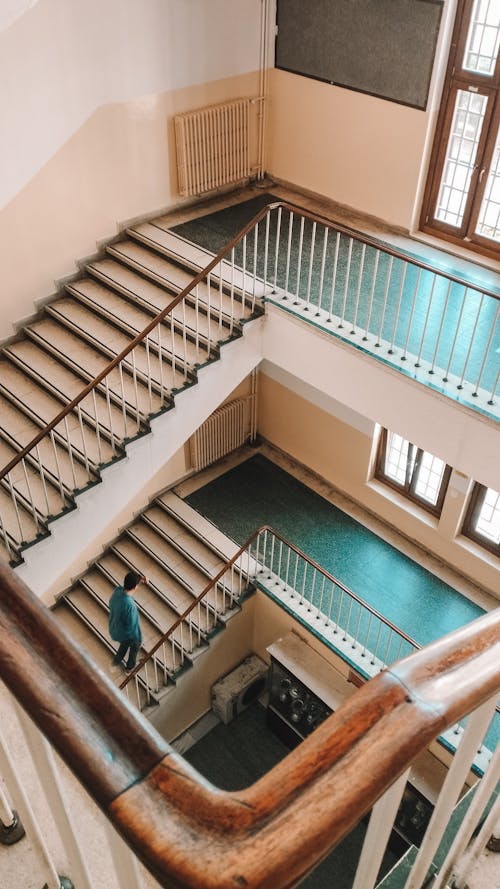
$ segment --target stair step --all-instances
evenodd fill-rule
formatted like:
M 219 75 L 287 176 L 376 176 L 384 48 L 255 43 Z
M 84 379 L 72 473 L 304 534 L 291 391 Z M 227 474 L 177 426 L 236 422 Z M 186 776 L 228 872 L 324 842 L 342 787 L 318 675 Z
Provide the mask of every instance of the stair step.
M 69 499 L 69 491 L 66 497 L 62 497 L 60 489 L 53 484 L 47 475 L 43 480 L 36 463 L 33 466 L 29 458 L 22 463 L 18 463 L 9 474 L 9 480 L 16 492 L 29 505 L 33 505 L 40 516 L 44 518 L 57 515 L 68 506 Z M 6 466 L 20 451 L 4 439 L 0 432 L 0 466 Z
M 145 278 L 121 262 L 110 257 L 93 263 L 88 268 L 89 272 L 105 284 L 107 289 L 111 288 L 127 297 L 132 299 L 156 315 L 170 304 L 177 294 L 192 282 L 192 274 L 172 265 L 172 281 L 161 285 Z M 196 336 L 196 330 L 200 339 L 205 343 L 208 333 L 208 317 L 200 304 L 198 312 L 190 300 L 186 299 L 183 306 L 178 304 L 172 311 L 172 316 L 180 327 L 185 323 L 191 336 Z M 212 342 L 216 342 L 229 333 L 229 321 L 223 316 L 222 335 L 218 320 L 212 317 L 210 324 L 210 336 Z M 73 285 L 81 289 L 80 280 Z M 92 280 L 86 277 L 85 282 Z
M 107 252 L 116 259 L 155 281 L 166 286 L 170 284 L 171 270 L 172 266 L 168 259 L 162 257 L 132 240 L 124 240 L 107 248 Z M 212 276 L 210 290 L 204 282 L 200 282 L 197 291 L 199 300 L 203 303 L 206 309 L 210 306 L 212 315 L 216 317 L 219 312 L 228 317 L 232 315 L 236 320 L 247 319 L 251 317 L 251 307 L 238 299 L 235 288 L 233 288 L 233 299 L 230 294 L 231 284 L 230 277 L 226 283 L 226 288 L 220 290 L 215 275 Z
M 27 339 L 14 343 L 4 351 L 26 375 L 38 380 L 52 394 L 61 400 L 59 411 L 79 395 L 87 382 L 80 374 L 64 366 L 33 341 Z M 96 392 L 94 397 L 90 392 L 80 403 L 82 414 L 87 424 L 95 426 L 95 411 L 96 411 L 101 434 L 109 438 L 111 434 L 109 417 L 111 413 L 113 431 L 115 438 L 119 441 L 134 437 L 141 431 L 140 418 L 132 417 L 113 404 L 108 404 L 104 395 L 100 392 Z M 78 418 L 74 411 L 73 424 L 76 429 L 76 442 L 80 433 Z M 51 419 L 58 413 L 54 412 Z
M 53 445 L 49 437 L 45 437 L 39 443 L 33 453 L 33 457 L 37 460 L 37 453 L 47 476 L 60 488 L 56 481 L 59 475 L 65 489 L 69 492 L 75 488 L 80 489 L 84 488 L 90 480 L 95 480 L 96 475 L 87 472 L 78 456 L 75 452 L 71 461 L 67 448 L 56 441 Z M 9 400 L 0 391 L 0 435 L 7 441 L 11 443 L 15 442 L 19 450 L 30 444 L 42 428 L 42 423 L 36 423 Z
M 83 337 L 66 326 L 66 317 L 58 312 L 50 310 L 50 314 L 54 317 L 45 318 L 31 325 L 29 331 L 43 347 L 68 366 L 74 368 L 86 383 L 91 381 L 104 371 L 115 355 L 97 343 L 92 344 L 91 337 Z M 139 373 L 134 380 L 132 373 L 120 373 L 117 367 L 106 376 L 110 394 L 114 402 L 115 416 L 121 412 L 122 383 L 124 394 L 129 412 L 135 412 L 137 400 L 141 414 L 145 417 L 160 410 L 162 406 L 161 398 L 152 387 L 149 392 L 147 384 L 142 381 Z M 106 387 L 103 381 L 99 386 L 99 392 L 105 397 Z
M 196 273 L 210 264 L 216 254 L 186 239 L 168 228 L 168 223 L 164 226 L 160 219 L 152 222 L 145 222 L 127 229 L 127 234 L 132 238 L 171 259 L 190 268 Z M 221 262 L 223 282 L 227 285 L 234 285 L 240 292 L 243 285 L 244 278 L 242 269 L 232 263 L 227 258 Z M 247 274 L 245 283 L 247 295 L 253 294 L 260 299 L 265 295 L 272 292 L 271 284 L 264 286 L 264 281 Z
M 184 500 L 170 490 L 158 496 L 155 502 L 159 504 L 187 528 L 189 528 L 212 547 L 226 561 L 230 560 L 237 552 L 239 548 L 238 544 L 226 535 L 209 520 L 196 511 Z

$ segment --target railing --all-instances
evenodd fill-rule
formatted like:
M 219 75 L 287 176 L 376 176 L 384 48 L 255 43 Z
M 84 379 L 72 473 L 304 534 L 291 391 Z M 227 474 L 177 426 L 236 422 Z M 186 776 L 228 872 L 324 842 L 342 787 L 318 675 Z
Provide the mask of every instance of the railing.
M 209 582 L 183 613 L 138 663 L 135 668 L 119 686 L 140 710 L 155 703 L 162 685 L 167 685 L 169 677 L 165 667 L 165 646 L 174 645 L 181 649 L 181 663 L 193 650 L 193 636 L 199 645 L 203 637 L 203 627 L 208 634 L 215 620 L 239 602 L 249 585 L 257 585 L 265 590 L 352 666 L 363 678 L 371 678 L 395 661 L 421 650 L 420 644 L 386 618 L 313 560 L 269 526 L 263 526 L 252 534 Z M 456 749 L 463 733 L 463 726 L 457 722 L 441 740 L 452 752 Z M 490 752 L 487 746 L 481 746 L 477 752 L 475 768 L 481 775 L 488 762 Z M 189 628 L 188 646 L 177 632 L 186 622 Z M 500 719 L 500 713 L 496 711 L 494 719 Z
M 423 886 L 437 847 L 470 768 L 471 760 L 492 715 L 500 688 L 500 609 L 479 619 L 396 664 L 367 683 L 283 761 L 246 790 L 230 793 L 214 789 L 129 707 L 108 680 L 83 659 L 48 612 L 9 568 L 0 566 L 0 676 L 128 844 L 164 887 L 211 889 L 244 885 L 251 889 L 281 889 L 294 886 L 374 807 L 352 889 L 373 889 L 390 828 L 400 802 L 410 763 L 447 726 L 473 712 L 435 807 L 432 819 L 407 881 L 407 889 Z M 500 756 L 497 752 L 477 791 L 475 816 L 465 820 L 456 837 L 451 861 L 447 859 L 434 884 L 440 886 L 460 859 L 498 779 Z M 84 869 L 92 865 L 92 855 L 71 858 L 82 863 L 80 884 L 84 889 L 93 884 Z M 127 885 L 133 889 L 142 885 L 125 857 L 128 874 Z M 58 796 L 55 818 L 67 825 L 68 813 Z M 482 834 L 498 820 L 498 802 L 483 825 Z M 82 841 L 78 831 L 70 835 L 78 847 Z M 46 764 L 37 772 L 47 779 Z
M 146 429 L 149 417 L 171 404 L 176 391 L 192 379 L 197 366 L 210 358 L 224 328 L 231 332 L 244 311 L 251 312 L 263 296 L 417 378 L 487 412 L 494 412 L 500 375 L 500 294 L 435 269 L 407 255 L 288 204 L 277 203 L 265 207 L 91 382 L 0 471 L 0 531 L 10 559 L 16 560 L 23 545 L 47 532 L 47 519 L 73 506 L 73 495 L 94 480 L 100 468 L 122 452 L 125 442 Z

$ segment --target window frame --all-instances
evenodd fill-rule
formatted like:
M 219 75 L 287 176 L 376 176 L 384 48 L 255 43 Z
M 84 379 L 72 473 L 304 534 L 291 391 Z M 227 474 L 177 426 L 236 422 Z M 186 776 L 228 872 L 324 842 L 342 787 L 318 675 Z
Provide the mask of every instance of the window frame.
M 452 470 L 451 466 L 446 463 L 436 503 L 432 503 L 415 493 L 415 489 L 418 479 L 421 456 L 426 453 L 423 449 L 406 439 L 411 447 L 416 449 L 415 461 L 411 475 L 407 484 L 400 484 L 384 472 L 388 441 L 388 434 L 391 430 L 382 427 L 380 432 L 375 463 L 375 478 L 387 485 L 411 501 L 415 503 L 438 518 L 441 514 Z
M 462 65 L 473 7 L 474 0 L 459 0 L 442 95 L 423 200 L 420 221 L 421 231 L 440 237 L 452 243 L 493 258 L 498 259 L 500 254 L 500 244 L 474 231 L 476 226 L 488 180 L 487 172 L 490 166 L 500 123 L 500 52 L 497 57 L 494 74 L 487 75 L 465 69 Z M 462 224 L 459 228 L 436 218 L 435 213 L 457 93 L 459 89 L 475 91 L 488 97 L 488 105 L 479 140 L 474 167 L 470 180 Z
M 482 509 L 488 486 L 475 481 L 462 525 L 461 533 L 485 549 L 497 556 L 500 556 L 500 543 L 496 544 L 478 532 L 475 526 Z

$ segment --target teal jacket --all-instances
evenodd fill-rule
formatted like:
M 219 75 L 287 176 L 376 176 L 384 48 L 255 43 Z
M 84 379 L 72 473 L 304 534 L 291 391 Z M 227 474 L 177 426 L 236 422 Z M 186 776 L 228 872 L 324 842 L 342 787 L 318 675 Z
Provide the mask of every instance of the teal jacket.
M 126 593 L 122 585 L 115 588 L 111 597 L 109 605 L 109 632 L 111 637 L 114 641 L 123 642 L 132 640 L 139 645 L 142 641 L 142 635 L 140 627 L 138 608 L 132 595 Z

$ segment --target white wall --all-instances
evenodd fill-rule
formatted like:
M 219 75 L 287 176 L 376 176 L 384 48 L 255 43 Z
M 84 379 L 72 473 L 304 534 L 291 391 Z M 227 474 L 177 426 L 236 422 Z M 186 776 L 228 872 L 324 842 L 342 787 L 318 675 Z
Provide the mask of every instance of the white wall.
M 0 34 L 0 106 L 2 110 L 0 149 L 0 242 L 2 246 L 2 276 L 0 282 L 0 340 L 10 336 L 16 325 L 32 315 L 37 301 L 51 297 L 57 280 L 77 271 L 76 261 L 95 252 L 97 243 L 113 237 L 124 221 L 179 204 L 172 116 L 177 113 L 235 97 L 255 95 L 259 90 L 260 0 L 240 0 L 236 16 L 231 0 L 151 0 L 41 0 Z

